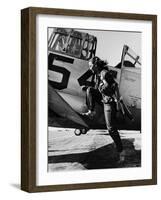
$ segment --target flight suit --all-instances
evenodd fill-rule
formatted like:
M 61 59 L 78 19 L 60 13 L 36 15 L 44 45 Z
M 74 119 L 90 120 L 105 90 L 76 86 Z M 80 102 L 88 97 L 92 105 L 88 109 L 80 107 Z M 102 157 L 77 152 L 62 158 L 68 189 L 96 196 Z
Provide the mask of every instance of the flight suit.
M 110 135 L 114 141 L 116 145 L 117 150 L 118 152 L 122 152 L 123 150 L 123 148 L 120 136 L 116 126 L 115 127 L 116 113 L 117 109 L 116 108 L 116 92 L 118 88 L 117 89 L 118 85 L 117 84 L 114 80 L 110 79 L 112 80 L 108 83 L 107 81 L 109 80 L 106 80 L 106 83 L 101 83 L 99 87 L 100 93 L 101 91 L 104 107 L 104 114 L 105 118 L 106 126 L 108 130 Z
M 96 102 L 100 105 L 102 106 L 102 96 L 98 88 L 99 88 L 100 82 L 101 81 L 100 78 L 100 74 L 102 70 L 107 70 L 108 68 L 108 67 L 104 61 L 98 60 L 100 61 L 98 61 L 93 65 L 94 67 L 92 79 L 93 86 L 89 86 L 86 91 L 86 104 L 89 110 L 94 111 L 95 106 L 95 102 Z
M 102 105 L 102 96 L 99 90 L 98 89 L 99 84 L 100 82 L 100 78 L 99 74 L 95 74 L 93 75 L 95 80 L 94 79 L 95 84 L 94 87 L 88 87 L 86 91 L 86 104 L 89 110 L 94 111 L 95 105 L 96 102 L 101 105 Z

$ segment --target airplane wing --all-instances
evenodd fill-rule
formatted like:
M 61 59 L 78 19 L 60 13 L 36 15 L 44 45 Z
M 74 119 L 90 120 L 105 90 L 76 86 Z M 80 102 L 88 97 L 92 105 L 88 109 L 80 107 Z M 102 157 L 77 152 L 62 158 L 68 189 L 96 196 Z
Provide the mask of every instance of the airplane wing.
M 74 110 L 58 93 L 49 83 L 48 85 L 48 97 L 49 107 L 57 114 L 62 117 L 69 119 L 74 122 L 84 127 L 87 127 L 88 129 L 88 126 Z

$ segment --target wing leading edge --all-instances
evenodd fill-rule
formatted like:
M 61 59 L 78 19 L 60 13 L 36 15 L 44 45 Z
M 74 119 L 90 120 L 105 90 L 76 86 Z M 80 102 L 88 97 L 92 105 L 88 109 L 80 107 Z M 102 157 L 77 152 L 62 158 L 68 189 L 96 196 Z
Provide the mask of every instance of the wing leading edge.
M 60 116 L 68 119 L 71 120 L 76 123 L 84 127 L 87 127 L 88 129 L 88 126 L 74 110 L 58 93 L 49 83 L 48 86 L 48 98 L 49 106 L 54 112 Z

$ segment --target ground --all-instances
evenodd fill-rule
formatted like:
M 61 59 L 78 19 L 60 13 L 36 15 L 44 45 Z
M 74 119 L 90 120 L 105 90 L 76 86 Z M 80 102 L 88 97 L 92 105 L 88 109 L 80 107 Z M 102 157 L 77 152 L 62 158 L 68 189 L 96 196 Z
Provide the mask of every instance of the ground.
M 60 128 L 55 128 L 49 127 L 48 136 L 49 140 L 48 141 L 48 171 L 75 170 L 98 169 L 114 168 L 133 167 L 141 167 L 141 136 L 140 132 L 136 131 L 120 131 L 120 134 L 125 152 L 125 161 L 121 163 L 118 162 L 119 156 L 116 150 L 115 145 L 113 141 L 106 130 L 91 130 L 85 135 L 75 136 L 74 129 Z

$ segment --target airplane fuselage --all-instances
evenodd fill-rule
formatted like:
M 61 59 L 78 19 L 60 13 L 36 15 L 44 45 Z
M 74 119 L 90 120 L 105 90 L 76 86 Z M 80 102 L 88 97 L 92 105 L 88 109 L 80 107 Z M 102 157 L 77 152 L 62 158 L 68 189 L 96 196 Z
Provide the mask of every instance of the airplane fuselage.
M 52 88 L 57 91 L 60 96 L 78 113 L 85 112 L 87 110 L 86 101 L 86 95 L 85 91 L 82 91 L 81 85 L 85 84 L 85 81 L 91 81 L 91 76 L 87 79 L 85 79 L 89 76 L 85 76 L 84 83 L 83 82 L 82 77 L 89 72 L 88 62 L 80 59 L 71 58 L 70 56 L 60 54 L 52 52 L 49 52 L 49 73 L 48 77 L 49 83 Z M 126 104 L 132 113 L 134 117 L 134 122 L 132 122 L 127 118 L 125 123 L 121 120 L 120 124 L 121 129 L 128 126 L 128 129 L 140 129 L 141 125 L 141 87 L 140 89 L 141 81 L 141 73 L 140 68 L 123 67 L 122 69 L 115 68 L 110 66 L 109 69 L 116 72 L 116 80 L 119 85 L 120 94 L 123 98 Z M 91 126 L 93 122 L 97 123 L 101 125 L 105 123 L 103 119 L 103 110 L 97 105 L 98 114 L 91 124 Z M 50 101 L 49 106 L 50 108 Z M 53 94 L 48 94 L 51 95 Z M 56 105 L 59 106 L 61 105 Z
M 86 92 L 82 90 L 82 85 L 89 85 L 92 81 L 92 73 L 89 69 L 88 63 L 91 58 L 95 56 L 97 43 L 97 38 L 94 36 L 84 32 L 80 32 L 72 29 L 56 28 L 52 28 L 52 32 L 50 35 L 48 43 L 48 80 L 49 84 L 48 95 L 49 108 L 54 111 L 57 115 L 62 117 L 67 118 L 83 126 L 87 126 L 91 127 L 101 125 L 105 125 L 103 110 L 102 106 L 96 104 L 96 116 L 91 120 L 82 119 L 79 114 L 87 111 L 86 98 Z M 117 119 L 121 119 L 118 123 L 122 129 L 141 129 L 141 67 L 135 67 L 135 63 L 141 65 L 139 58 L 127 45 L 124 45 L 122 55 L 121 62 L 115 67 L 109 66 L 109 68 L 115 75 L 115 79 L 119 86 L 120 95 L 121 95 L 127 107 L 132 114 L 134 119 L 133 122 L 128 119 L 124 119 L 122 120 L 120 115 Z M 127 54 L 131 58 L 125 62 L 124 61 Z M 132 59 L 132 62 L 129 61 Z

